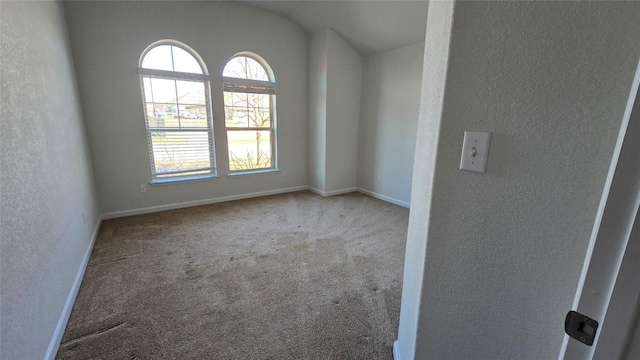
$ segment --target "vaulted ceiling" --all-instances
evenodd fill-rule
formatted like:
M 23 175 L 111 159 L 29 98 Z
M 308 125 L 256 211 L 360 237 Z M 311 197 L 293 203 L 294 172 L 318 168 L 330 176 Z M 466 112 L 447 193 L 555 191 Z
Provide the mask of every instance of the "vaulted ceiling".
M 303 0 L 294 1 L 244 0 L 236 0 L 243 4 L 283 15 L 309 32 L 326 26 L 332 29 L 342 36 L 357 52 L 364 56 L 412 44 L 425 39 L 428 1 L 384 0 L 380 1 L 372 0 L 331 1 Z

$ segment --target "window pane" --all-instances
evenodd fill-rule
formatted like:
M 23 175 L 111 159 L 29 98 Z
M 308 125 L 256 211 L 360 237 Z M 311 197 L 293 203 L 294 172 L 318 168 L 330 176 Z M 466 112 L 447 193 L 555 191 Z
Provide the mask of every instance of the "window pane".
M 206 106 L 184 105 L 179 105 L 180 124 L 182 128 L 194 127 L 201 128 L 207 128 L 208 126 L 206 110 Z
M 153 132 L 150 134 L 151 138 L 153 155 L 155 164 L 156 173 L 176 171 L 210 167 L 208 131 L 168 132 Z
M 227 127 L 249 127 L 249 117 L 247 105 L 247 99 L 248 95 L 246 93 L 224 92 L 225 116 L 225 123 Z
M 181 48 L 172 45 L 174 66 L 174 71 L 190 73 L 202 74 L 202 68 L 194 57 L 190 54 Z
M 247 78 L 246 69 L 246 57 L 235 57 L 228 62 L 225 67 L 223 72 L 223 76 L 225 77 L 240 78 L 245 79 Z
M 248 109 L 249 119 L 249 127 L 270 127 L 269 95 L 263 94 L 247 94 Z
M 176 89 L 175 80 L 152 78 L 151 80 L 153 101 L 156 103 L 176 103 Z
M 224 92 L 225 116 L 225 123 L 227 127 L 271 127 L 270 95 L 264 94 L 243 93 L 231 92 Z
M 230 105 L 235 107 L 239 107 L 246 108 L 248 105 L 248 94 L 246 93 L 231 92 L 231 101 Z
M 259 64 L 256 60 L 247 57 L 247 62 L 246 66 L 247 70 L 247 79 L 260 80 L 265 81 L 269 81 L 267 75 L 263 66 Z
M 160 70 L 173 71 L 171 51 L 171 45 L 162 45 L 154 48 L 149 51 L 145 56 L 142 63 L 142 68 Z
M 152 105 L 154 118 L 149 117 L 148 119 L 150 128 L 178 128 L 180 125 L 178 115 L 178 106 L 174 104 L 147 104 L 147 108 Z
M 253 59 L 245 56 L 239 56 L 232 59 L 227 63 L 223 72 L 223 76 L 227 77 L 256 80 L 269 81 L 267 74 L 263 66 Z
M 229 165 L 231 171 L 255 169 L 268 168 L 272 168 L 271 157 L 271 131 L 261 131 L 245 130 L 243 131 L 227 131 L 229 152 Z
M 205 89 L 204 82 L 200 81 L 181 81 L 176 81 L 177 89 L 178 101 L 180 104 L 184 104 L 205 105 Z
M 225 123 L 227 127 L 240 127 L 244 128 L 248 127 L 247 121 L 249 117 L 246 108 L 241 108 L 229 107 L 225 106 Z
M 146 103 L 147 126 L 150 127 L 162 127 L 164 126 L 159 124 L 159 119 L 156 115 L 153 103 Z
M 151 79 L 147 77 L 143 77 L 143 89 L 145 97 L 145 102 L 153 102 L 152 92 L 151 87 Z

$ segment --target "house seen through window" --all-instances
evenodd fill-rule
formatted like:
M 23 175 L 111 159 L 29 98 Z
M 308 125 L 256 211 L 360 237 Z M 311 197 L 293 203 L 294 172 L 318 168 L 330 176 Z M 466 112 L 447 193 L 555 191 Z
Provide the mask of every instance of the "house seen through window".
M 275 93 L 275 79 L 267 63 L 255 54 L 243 53 L 230 59 L 223 70 L 223 79 L 225 122 L 228 144 L 229 167 L 231 172 L 237 172 L 276 168 Z
M 164 41 L 152 45 L 143 53 L 139 67 L 143 96 L 149 154 L 151 162 L 152 181 L 157 181 L 194 178 L 215 175 L 215 165 L 213 127 L 211 119 L 210 93 L 207 69 L 197 53 L 185 45 L 174 41 Z

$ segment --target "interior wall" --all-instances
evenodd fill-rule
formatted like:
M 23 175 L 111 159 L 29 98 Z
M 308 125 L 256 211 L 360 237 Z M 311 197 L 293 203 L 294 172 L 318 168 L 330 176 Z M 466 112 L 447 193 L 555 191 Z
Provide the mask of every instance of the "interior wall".
M 418 339 L 418 324 L 424 284 L 423 280 L 424 274 L 427 242 L 426 235 L 430 225 L 430 215 L 438 148 L 441 122 L 436 120 L 442 118 L 443 103 L 448 67 L 448 61 L 454 2 L 429 2 L 423 62 L 419 117 L 417 129 L 415 158 L 412 179 L 411 200 L 405 257 L 398 338 L 394 345 L 394 360 L 415 359 Z
M 361 110 L 359 134 L 358 187 L 389 198 L 400 204 L 409 205 L 411 193 L 411 184 L 420 99 L 424 45 L 424 41 L 416 44 L 369 56 L 364 59 Z
M 405 358 L 467 358 L 484 359 L 511 358 L 526 359 L 557 358 L 563 338 L 563 320 L 573 301 L 600 198 L 640 52 L 640 3 L 564 2 L 457 2 L 453 5 L 430 3 L 424 70 L 430 62 L 448 61 L 446 80 L 438 84 L 443 94 L 442 113 L 421 105 L 419 128 L 438 131 L 435 165 L 425 173 L 423 163 L 433 164 L 432 146 L 418 139 L 414 167 L 412 201 L 431 205 L 426 209 L 411 209 L 405 279 L 422 284 L 421 291 L 403 291 L 398 351 Z M 486 175 L 458 170 L 463 131 L 493 131 Z M 451 33 L 450 47 L 434 46 L 429 40 L 437 32 Z M 426 249 L 424 267 L 408 255 Z M 435 101 L 423 91 L 422 104 Z
M 593 358 L 597 360 L 618 359 L 640 359 L 640 287 L 637 280 L 637 276 L 640 272 L 640 210 L 635 217 L 633 229 L 630 236 L 616 281 L 614 290 L 606 314 L 605 321 L 600 324 L 597 346 L 594 351 Z
M 636 359 L 640 357 L 640 322 L 636 322 L 636 326 L 634 330 L 633 337 L 630 341 L 628 349 L 626 353 L 626 360 L 631 360 Z
M 350 189 L 354 190 L 357 185 L 358 141 L 358 132 L 360 117 L 360 104 L 362 88 L 362 75 L 363 61 L 361 56 L 354 50 L 334 31 L 329 28 L 327 42 L 327 90 L 326 167 L 326 189 L 328 193 Z
M 99 216 L 74 72 L 62 10 L 58 2 L 3 2 L 1 16 L 1 81 L 0 184 L 1 241 L 0 304 L 0 359 L 40 359 L 44 358 L 83 258 L 88 251 Z
M 602 210 L 602 217 L 595 235 L 593 250 L 591 254 L 587 273 L 582 272 L 585 280 L 582 288 L 576 296 L 579 300 L 576 311 L 587 315 L 599 321 L 600 325 L 593 347 L 587 347 L 577 341 L 568 339 L 565 359 L 593 358 L 598 360 L 636 358 L 624 356 L 630 348 L 634 332 L 640 340 L 640 282 L 636 279 L 640 271 L 640 213 L 638 213 L 640 202 L 640 144 L 637 140 L 640 136 L 640 91 L 636 82 L 635 88 L 636 93 L 632 101 L 628 122 L 625 126 L 623 140 L 620 145 L 619 153 L 606 199 L 606 204 Z
M 326 146 L 327 106 L 327 57 L 328 35 L 328 28 L 316 31 L 310 35 L 309 52 L 309 135 L 309 151 L 308 178 L 309 186 L 321 192 L 325 192 Z
M 66 2 L 65 7 L 90 145 L 102 211 L 106 213 L 235 195 L 305 186 L 307 182 L 308 91 L 307 36 L 304 31 L 283 17 L 272 13 L 228 2 Z M 169 38 L 184 42 L 197 51 L 205 61 L 211 75 L 212 104 L 215 133 L 215 147 L 219 177 L 214 179 L 147 186 L 147 193 L 141 193 L 140 185 L 149 183 L 151 174 L 137 65 L 142 52 L 151 42 Z M 228 177 L 228 164 L 222 95 L 221 74 L 226 61 L 239 51 L 249 51 L 259 54 L 269 63 L 277 79 L 278 163 L 282 172 Z
M 334 31 L 327 27 L 313 32 L 310 37 L 309 74 L 310 89 L 309 116 L 309 185 L 312 190 L 325 196 L 355 190 L 357 185 L 358 139 L 363 60 L 361 56 L 354 50 Z

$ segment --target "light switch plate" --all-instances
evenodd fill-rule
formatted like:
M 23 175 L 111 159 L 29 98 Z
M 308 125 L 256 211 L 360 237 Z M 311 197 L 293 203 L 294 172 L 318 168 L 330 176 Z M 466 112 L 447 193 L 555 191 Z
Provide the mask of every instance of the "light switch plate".
M 485 173 L 491 135 L 491 132 L 471 132 L 465 131 L 464 134 L 463 146 L 460 164 L 460 169 L 463 170 L 475 172 Z

